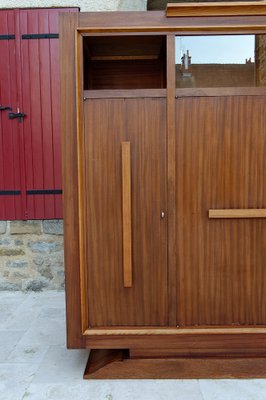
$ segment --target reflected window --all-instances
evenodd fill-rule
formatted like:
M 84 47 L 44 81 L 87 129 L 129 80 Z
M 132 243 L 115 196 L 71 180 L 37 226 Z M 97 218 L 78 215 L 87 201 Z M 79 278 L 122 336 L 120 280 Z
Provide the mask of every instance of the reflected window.
M 266 35 L 215 35 L 210 36 L 176 36 L 176 88 L 211 87 L 243 87 L 266 86 Z

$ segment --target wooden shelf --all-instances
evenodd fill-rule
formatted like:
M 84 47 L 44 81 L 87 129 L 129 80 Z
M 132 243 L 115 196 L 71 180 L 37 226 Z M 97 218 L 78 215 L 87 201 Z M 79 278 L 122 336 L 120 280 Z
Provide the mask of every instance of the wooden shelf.
M 112 89 L 108 90 L 108 89 L 102 89 L 98 90 L 84 90 L 83 93 L 83 100 L 95 98 L 93 99 L 100 98 L 135 98 L 144 97 L 157 98 L 166 97 L 166 89 Z

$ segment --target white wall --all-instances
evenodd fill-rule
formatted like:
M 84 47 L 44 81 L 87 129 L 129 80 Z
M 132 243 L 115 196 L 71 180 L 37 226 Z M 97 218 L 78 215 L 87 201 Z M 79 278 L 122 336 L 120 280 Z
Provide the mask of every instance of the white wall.
M 118 10 L 123 11 L 145 11 L 147 0 L 0 0 L 0 8 L 24 8 L 47 7 L 80 7 L 80 11 L 114 11 Z

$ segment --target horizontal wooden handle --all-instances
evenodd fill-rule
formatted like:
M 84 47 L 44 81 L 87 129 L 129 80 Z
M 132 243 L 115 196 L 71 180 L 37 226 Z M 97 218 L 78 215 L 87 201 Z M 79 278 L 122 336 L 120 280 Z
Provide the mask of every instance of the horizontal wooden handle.
M 266 209 L 210 209 L 209 212 L 209 218 L 266 218 Z
M 132 287 L 132 239 L 131 216 L 131 171 L 130 148 L 130 142 L 122 142 L 122 215 L 123 237 L 123 277 L 124 287 Z

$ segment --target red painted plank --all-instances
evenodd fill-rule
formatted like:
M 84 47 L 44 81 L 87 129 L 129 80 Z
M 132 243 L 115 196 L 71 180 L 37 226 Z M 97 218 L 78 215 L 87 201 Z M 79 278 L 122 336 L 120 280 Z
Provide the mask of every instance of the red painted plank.
M 21 188 L 21 196 L 22 216 L 23 220 L 27 218 L 26 203 L 26 181 L 25 160 L 24 137 L 24 125 L 17 120 L 16 119 L 16 124 L 13 124 L 13 127 L 17 130 L 18 134 L 18 149 L 20 158 L 19 159 L 20 172 Z M 21 110 L 22 98 L 21 99 L 22 93 L 21 59 L 20 38 L 19 10 L 15 10 L 15 32 L 16 36 L 15 45 L 15 60 L 16 82 L 16 104 L 14 107 L 15 111 L 20 112 L 24 110 Z
M 3 190 L 14 190 L 14 165 L 12 144 L 13 140 L 12 126 L 7 117 L 7 113 L 2 111 L 1 113 L 2 131 L 2 155 L 3 159 L 2 172 L 2 180 Z M 10 86 L 12 83 L 10 82 L 9 65 L 10 62 L 9 57 L 9 51 L 10 41 L 4 40 L 0 42 L 2 56 L 1 59 L 1 67 L 0 71 L 1 81 L 1 104 L 11 106 Z M 15 213 L 15 207 L 14 196 L 3 196 L 4 202 L 5 212 L 7 216 L 11 215 L 13 210 Z M 7 35 L 9 32 L 7 13 L 2 13 L 2 29 L 4 29 Z
M 59 40 L 50 40 L 50 62 L 51 84 L 51 98 L 53 143 L 54 171 L 54 188 L 62 188 L 61 151 L 61 135 L 60 122 L 60 81 L 59 58 Z M 51 33 L 58 31 L 58 13 L 52 12 L 49 15 L 49 27 Z M 54 195 L 55 203 L 55 218 L 62 218 L 62 195 Z
M 22 179 L 23 168 L 22 159 L 22 155 L 20 150 L 21 144 L 20 146 L 21 140 L 20 133 L 17 121 L 10 121 L 10 130 L 12 138 L 13 165 L 14 177 L 14 185 L 15 189 L 21 190 L 22 194 L 21 196 L 13 196 L 14 203 L 15 209 L 12 215 L 7 216 L 8 219 L 21 219 L 25 218 L 25 212 L 26 208 L 25 199 L 25 193 L 22 192 L 25 191 L 25 184 Z M 9 72 L 9 88 L 11 103 L 11 108 L 16 108 L 16 104 L 18 96 L 18 90 L 16 83 L 17 75 L 17 71 L 16 48 L 18 40 L 16 29 L 16 12 L 8 13 L 8 29 L 9 33 L 15 33 L 16 37 L 16 41 L 10 41 L 9 44 L 8 64 L 9 66 L 8 70 Z
M 22 110 L 27 116 L 23 119 L 24 137 L 23 136 L 25 152 L 24 157 L 26 177 L 26 189 L 33 187 L 33 175 L 34 167 L 32 164 L 32 155 L 33 151 L 32 140 L 32 119 L 30 118 L 31 110 L 31 90 L 32 78 L 30 74 L 30 65 L 27 61 L 30 57 L 29 45 L 28 41 L 24 40 L 20 40 L 21 57 L 22 63 L 21 68 L 23 76 L 23 80 L 21 82 L 21 87 L 20 96 L 21 100 Z M 27 10 L 20 10 L 19 14 L 19 18 L 20 30 L 19 34 L 21 37 L 21 32 L 27 32 L 27 27 L 28 23 L 27 18 Z M 32 214 L 34 214 L 34 200 L 31 196 L 27 196 L 27 214 L 30 219 Z
M 44 189 L 43 177 L 44 167 L 42 151 L 43 143 L 42 117 L 41 102 L 40 62 L 39 57 L 39 40 L 21 40 L 22 50 L 22 63 L 23 85 L 23 109 L 27 116 L 28 125 L 24 121 L 25 131 L 25 154 L 27 181 L 27 190 L 38 189 Z M 38 12 L 36 16 L 36 10 L 30 11 L 21 9 L 20 14 L 21 34 L 30 33 L 38 33 L 39 24 L 38 17 Z M 29 220 L 33 218 L 40 219 L 45 218 L 44 195 L 33 196 L 28 194 L 27 198 L 28 216 Z M 27 100 L 24 99 L 27 94 Z
M 44 181 L 44 189 L 55 189 L 54 184 L 54 171 L 53 142 L 52 119 L 52 100 L 51 85 L 50 56 L 50 39 L 43 39 L 39 41 L 40 76 L 41 92 L 41 99 L 43 143 L 42 152 L 43 155 L 44 171 L 43 177 Z M 54 206 L 55 206 L 53 195 L 45 195 L 45 218 L 53 218 L 55 214 Z M 39 16 L 39 33 L 49 33 L 49 14 L 45 9 Z
M 8 120 L 8 111 L 0 111 L 0 154 L 1 158 L 0 163 L 0 190 L 16 190 L 21 191 L 22 187 L 21 178 L 21 168 L 20 139 L 17 121 Z M 15 55 L 16 44 L 16 40 L 0 40 L 0 104 L 16 109 L 17 101 L 17 71 Z M 0 197 L 0 219 L 4 220 L 9 219 L 21 219 L 25 217 L 25 209 L 23 209 L 22 196 L 6 195 Z M 0 10 L 0 34 L 16 34 L 15 17 L 15 12 L 11 10 Z
M 5 165 L 4 152 L 4 131 L 2 119 L 3 119 L 3 113 L 4 112 L 0 111 L 0 189 L 3 190 L 5 189 L 4 170 Z M 5 106 L 4 101 L 5 101 L 2 86 L 2 82 L 5 77 L 5 70 L 6 66 L 4 62 L 4 56 L 6 52 L 6 45 L 3 40 L 0 44 L 0 55 L 1 53 L 0 62 L 0 104 Z M 7 34 L 6 12 L 0 12 L 0 34 Z M 5 220 L 5 213 L 6 215 L 5 207 L 6 209 L 5 201 L 5 197 L 0 197 L 0 218 Z

